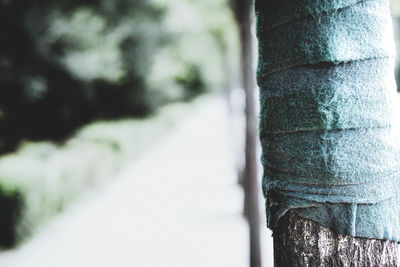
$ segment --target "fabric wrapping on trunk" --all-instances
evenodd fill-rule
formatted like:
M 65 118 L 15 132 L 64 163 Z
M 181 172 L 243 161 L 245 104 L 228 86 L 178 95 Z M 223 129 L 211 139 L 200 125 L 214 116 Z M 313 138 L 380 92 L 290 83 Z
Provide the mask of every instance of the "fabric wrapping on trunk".
M 314 64 L 322 62 L 331 62 L 335 63 L 379 57 L 394 56 L 395 52 L 391 22 L 391 18 L 388 7 L 388 0 L 368 0 L 336 11 L 323 13 L 318 16 L 305 16 L 271 28 L 266 27 L 262 24 L 263 20 L 257 19 L 259 46 L 259 78 L 270 73 L 295 66 L 307 64 Z M 264 16 L 261 11 L 257 17 Z M 298 1 L 299 5 L 305 1 Z
M 399 206 L 400 161 L 399 106 L 394 77 L 394 45 L 388 0 L 296 0 L 268 1 L 256 0 L 257 34 L 259 41 L 259 60 L 257 78 L 260 89 L 260 138 L 262 146 L 262 163 L 264 168 L 263 189 L 265 194 L 268 226 L 273 229 L 284 214 L 291 209 L 300 215 L 318 222 L 323 226 L 347 235 L 400 241 L 400 210 Z

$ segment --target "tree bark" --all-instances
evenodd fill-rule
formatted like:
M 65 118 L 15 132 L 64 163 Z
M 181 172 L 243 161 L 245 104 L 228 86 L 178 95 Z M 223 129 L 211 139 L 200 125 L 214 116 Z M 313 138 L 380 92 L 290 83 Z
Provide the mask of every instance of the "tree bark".
M 279 225 L 274 231 L 274 265 L 278 267 L 313 266 L 320 266 L 324 267 L 333 266 L 353 266 L 357 267 L 386 266 L 398 266 L 398 243 L 394 241 L 375 239 L 362 238 L 339 235 L 330 230 L 320 226 L 318 223 L 298 216 L 295 212 L 289 211 L 285 216 L 281 218 Z

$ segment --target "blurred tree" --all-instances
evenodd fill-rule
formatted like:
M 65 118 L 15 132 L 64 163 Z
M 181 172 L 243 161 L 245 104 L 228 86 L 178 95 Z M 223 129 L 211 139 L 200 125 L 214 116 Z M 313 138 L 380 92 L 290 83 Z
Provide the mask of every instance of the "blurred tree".
M 205 0 L 201 1 L 183 0 L 34 0 L 0 0 L 0 122 L 0 154 L 13 149 L 22 142 L 17 152 L 10 156 L 18 155 L 28 145 L 40 162 L 54 152 L 53 144 L 41 151 L 40 146 L 23 140 L 51 139 L 61 141 L 81 125 L 95 119 L 110 119 L 128 116 L 140 116 L 148 114 L 166 102 L 188 100 L 208 90 L 221 87 L 226 79 L 221 58 L 230 58 L 231 46 L 236 44 L 236 38 L 231 39 L 234 26 L 226 0 Z M 73 177 L 80 184 L 87 184 L 87 177 L 86 166 L 82 174 L 57 174 L 52 171 L 50 175 L 37 174 L 28 167 L 21 168 L 25 171 L 18 180 L 5 172 L 1 173 L 0 196 L 1 207 L 0 224 L 4 226 L 0 232 L 0 239 L 7 247 L 18 241 L 15 236 L 25 236 L 36 222 L 28 222 L 22 231 L 16 230 L 23 214 L 33 204 L 36 215 L 40 219 L 59 210 L 63 204 L 53 206 L 52 196 L 57 198 L 67 192 L 68 198 L 71 190 L 76 194 L 76 185 L 72 189 L 61 185 Z M 136 136 L 130 136 L 126 142 L 124 133 L 120 140 L 111 140 L 111 149 L 119 152 L 126 150 L 122 146 L 137 142 Z M 7 178 L 25 184 L 18 194 L 2 188 Z M 101 141 L 94 130 L 94 147 L 107 150 L 106 155 L 114 159 L 115 155 L 108 150 L 108 140 Z M 61 187 L 60 192 L 48 192 L 41 180 L 46 178 Z M 74 153 L 58 160 L 68 166 L 76 165 Z M 20 204 L 30 193 L 42 201 L 26 201 L 30 205 Z M 68 153 L 70 141 L 59 150 Z M 43 192 L 31 186 L 32 183 L 41 185 Z M 87 148 L 79 142 L 77 152 Z M 164 123 L 170 125 L 170 119 L 167 115 Z M 8 167 L 7 160 L 4 156 L 1 161 Z M 45 168 L 36 162 L 31 165 Z M 123 127 L 114 131 L 119 133 Z M 94 129 L 99 129 L 93 122 Z
M 166 1 L 162 0 L 77 0 L 73 1 L 61 0 L 21 0 L 9 1 L 0 1 L 0 72 L 0 153 L 14 149 L 22 139 L 46 139 L 61 140 L 81 125 L 95 119 L 109 119 L 130 116 L 142 116 L 150 113 L 166 102 L 188 100 L 210 88 L 219 87 L 224 79 L 223 68 L 219 61 L 222 54 L 226 55 L 230 45 L 234 43 L 229 36 L 232 31 L 225 0 L 196 2 L 187 0 Z M 199 44 L 194 52 L 192 43 Z
M 66 137 L 77 127 L 95 118 L 101 118 L 142 115 L 152 112 L 146 89 L 146 78 L 152 62 L 154 51 L 161 43 L 162 35 L 160 23 L 163 11 L 144 0 L 129 1 L 123 0 L 79 0 L 75 1 L 33 0 L 18 0 L 14 1 L 0 1 L 0 88 L 0 152 L 12 150 L 20 139 L 40 139 L 44 138 L 59 139 Z
M 246 97 L 245 112 L 246 127 L 245 138 L 245 168 L 241 177 L 245 193 L 245 214 L 249 224 L 250 232 L 250 267 L 256 267 L 261 266 L 260 228 L 259 201 L 258 197 L 259 191 L 257 176 L 257 162 L 256 158 L 257 136 L 257 122 L 255 112 L 255 98 L 254 93 L 255 83 L 255 79 L 253 67 L 253 46 L 251 29 L 252 23 L 252 14 L 253 0 L 231 0 L 231 6 L 236 19 L 239 30 L 241 49 L 241 63 L 242 85 Z

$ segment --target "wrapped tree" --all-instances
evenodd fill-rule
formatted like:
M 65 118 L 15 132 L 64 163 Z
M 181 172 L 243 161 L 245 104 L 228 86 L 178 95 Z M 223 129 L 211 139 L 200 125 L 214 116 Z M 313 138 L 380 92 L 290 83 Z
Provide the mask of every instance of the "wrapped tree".
M 267 199 L 266 204 L 268 225 L 274 232 L 275 265 L 282 266 L 392 266 L 397 264 L 397 243 L 400 238 L 398 193 L 400 164 L 398 134 L 394 115 L 397 97 L 393 72 L 394 64 L 394 46 L 388 0 L 361 1 L 357 0 L 305 0 L 263 1 L 257 0 L 256 4 L 257 30 L 259 41 L 259 63 L 257 80 L 261 90 L 260 95 L 261 110 L 260 135 L 263 151 L 262 161 L 264 168 L 263 188 Z

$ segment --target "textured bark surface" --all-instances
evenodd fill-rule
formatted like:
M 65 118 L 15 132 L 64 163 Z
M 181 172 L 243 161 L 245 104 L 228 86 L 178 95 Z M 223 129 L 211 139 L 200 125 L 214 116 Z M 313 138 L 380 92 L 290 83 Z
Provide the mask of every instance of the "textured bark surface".
M 316 222 L 301 217 L 290 211 L 280 221 L 279 226 L 274 231 L 274 265 L 278 267 L 305 266 L 352 266 L 356 267 L 373 266 L 398 266 L 398 243 L 394 241 L 352 237 L 339 235 L 327 229 L 322 227 Z

